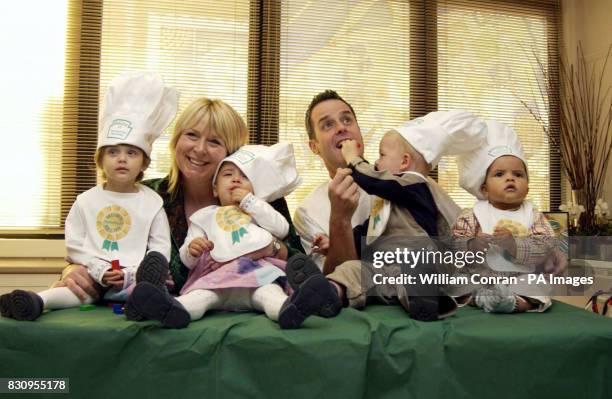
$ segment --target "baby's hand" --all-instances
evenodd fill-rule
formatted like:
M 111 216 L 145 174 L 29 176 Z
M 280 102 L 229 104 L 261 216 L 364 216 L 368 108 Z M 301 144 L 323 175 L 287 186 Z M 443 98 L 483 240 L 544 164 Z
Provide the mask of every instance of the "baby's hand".
M 188 249 L 191 256 L 196 258 L 201 256 L 204 251 L 211 251 L 214 247 L 213 242 L 209 240 L 202 237 L 199 237 L 192 240 L 189 244 Z
M 490 242 L 491 242 L 492 236 L 484 233 L 477 233 L 476 237 L 472 238 L 468 240 L 468 249 L 473 252 L 485 252 L 488 250 Z
M 355 158 L 359 156 L 359 150 L 360 144 L 353 140 L 346 140 L 341 143 L 341 151 L 344 159 L 347 164 L 351 162 Z
M 326 256 L 329 248 L 330 242 L 329 238 L 325 235 L 321 234 L 316 234 L 313 241 L 312 246 L 312 252 L 314 253 L 318 253 L 322 254 Z
M 513 236 L 511 231 L 506 228 L 499 228 L 499 227 L 495 229 L 494 234 L 495 243 L 503 249 L 507 251 L 512 257 L 516 257 L 517 248 L 516 243 Z
M 102 279 L 102 283 L 107 286 L 112 286 L 122 290 L 124 283 L 124 272 L 121 270 L 116 270 L 110 269 L 104 273 Z
M 493 234 L 495 236 L 512 236 L 512 232 L 507 228 L 503 227 L 496 227 Z
M 231 193 L 230 197 L 232 202 L 239 205 L 244 198 L 246 196 L 250 193 L 249 191 L 241 188 L 234 188 L 231 192 Z

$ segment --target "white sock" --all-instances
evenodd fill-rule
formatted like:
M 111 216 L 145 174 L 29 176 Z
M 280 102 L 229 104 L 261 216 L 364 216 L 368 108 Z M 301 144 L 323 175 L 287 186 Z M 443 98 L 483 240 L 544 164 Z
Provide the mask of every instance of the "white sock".
M 268 284 L 258 288 L 252 293 L 251 299 L 252 305 L 256 310 L 265 312 L 268 318 L 274 321 L 278 321 L 278 318 L 281 307 L 288 297 L 278 284 L 272 283 L 273 284 Z
M 218 294 L 214 291 L 210 290 L 198 289 L 176 298 L 185 308 L 190 315 L 192 321 L 200 319 L 206 311 L 219 306 L 221 300 Z
M 62 309 L 76 307 L 82 304 L 89 304 L 93 303 L 93 299 L 89 295 L 85 301 L 81 302 L 79 298 L 67 287 L 58 287 L 45 290 L 41 292 L 37 293 L 43 300 L 43 309 Z

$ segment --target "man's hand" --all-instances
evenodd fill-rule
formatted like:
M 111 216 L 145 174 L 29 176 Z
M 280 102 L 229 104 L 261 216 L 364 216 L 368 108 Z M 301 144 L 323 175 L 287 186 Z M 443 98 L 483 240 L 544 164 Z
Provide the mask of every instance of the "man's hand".
M 341 142 L 341 150 L 344 160 L 348 164 L 355 158 L 360 157 L 359 151 L 360 145 L 357 141 L 353 140 L 346 140 Z
M 118 289 L 122 289 L 124 284 L 124 272 L 121 270 L 116 270 L 110 269 L 104 273 L 102 279 L 102 283 L 108 286 L 112 286 Z
M 359 199 L 359 193 L 358 186 L 350 175 L 351 175 L 351 169 L 345 168 L 338 168 L 336 174 L 329 184 L 328 193 L 331 205 L 331 211 L 332 219 L 339 219 L 350 222 L 351 218 L 357 207 Z
M 52 285 L 53 288 L 60 287 L 68 287 L 82 302 L 91 296 L 94 302 L 100 299 L 101 289 L 100 285 L 95 282 L 89 274 L 87 268 L 81 265 L 72 264 L 65 268 L 62 274 L 62 279 Z
M 192 257 L 197 258 L 201 256 L 204 251 L 211 251 L 214 247 L 214 243 L 211 241 L 202 237 L 197 237 L 190 242 L 188 247 L 189 253 Z
M 250 193 L 249 191 L 241 188 L 235 188 L 231 190 L 231 194 L 230 197 L 232 202 L 238 205 L 239 205 L 244 198 L 246 196 Z

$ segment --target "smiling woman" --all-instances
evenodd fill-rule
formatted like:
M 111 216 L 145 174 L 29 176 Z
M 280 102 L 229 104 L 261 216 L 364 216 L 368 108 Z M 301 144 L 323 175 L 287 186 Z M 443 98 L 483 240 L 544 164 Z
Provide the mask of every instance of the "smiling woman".
M 243 119 L 231 106 L 221 100 L 201 98 L 192 102 L 179 116 L 170 142 L 171 168 L 169 175 L 165 178 L 146 181 L 144 183 L 158 192 L 162 196 L 170 224 L 172 239 L 172 250 L 170 268 L 175 285 L 175 290 L 179 291 L 185 282 L 189 271 L 180 260 L 179 250 L 186 237 L 189 217 L 197 210 L 218 203 L 213 192 L 213 177 L 221 160 L 247 143 L 248 131 Z M 290 223 L 290 232 L 284 243 L 288 250 L 283 249 L 280 254 L 286 256 L 303 250 L 293 227 L 285 199 L 282 198 L 271 203 Z

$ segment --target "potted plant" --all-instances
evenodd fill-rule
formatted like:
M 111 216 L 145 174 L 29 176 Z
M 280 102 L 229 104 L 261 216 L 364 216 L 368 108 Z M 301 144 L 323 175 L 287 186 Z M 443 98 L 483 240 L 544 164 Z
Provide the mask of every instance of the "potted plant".
M 574 234 L 589 235 L 611 234 L 607 221 L 603 230 L 598 222 L 595 210 L 598 198 L 601 198 L 612 147 L 612 95 L 610 86 L 604 87 L 603 80 L 612 49 L 610 44 L 601 69 L 594 64 L 588 67 L 581 44 L 578 44 L 575 64 L 570 63 L 566 58 L 561 58 L 559 64 L 560 97 L 557 105 L 554 100 L 558 91 L 556 79 L 552 79 L 548 67 L 536 57 L 540 77 L 537 82 L 544 109 L 534 103 L 520 100 L 523 105 L 538 122 L 548 137 L 554 149 L 559 152 L 564 170 L 572 190 L 572 204 L 584 204 L 584 211 L 580 214 L 578 226 L 574 229 Z M 547 117 L 549 107 L 558 106 L 560 125 L 559 136 L 555 134 Z

